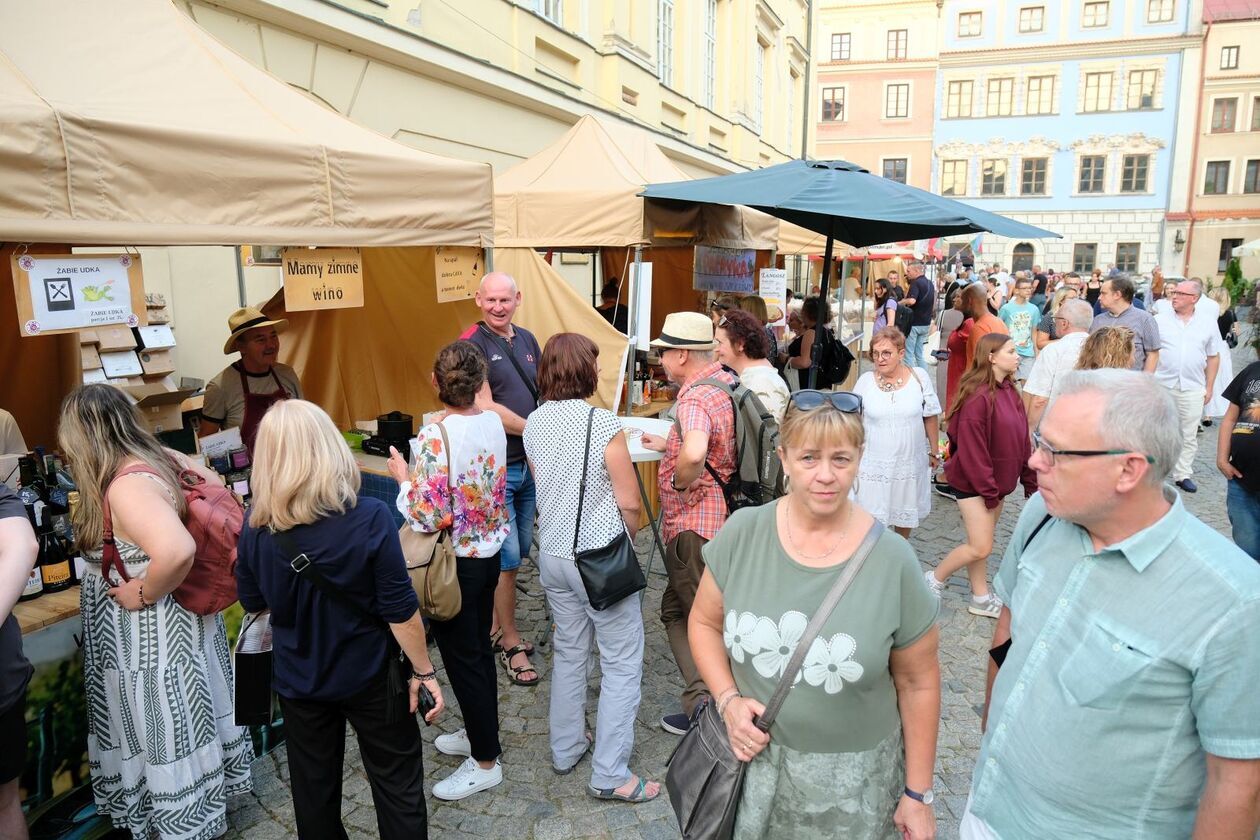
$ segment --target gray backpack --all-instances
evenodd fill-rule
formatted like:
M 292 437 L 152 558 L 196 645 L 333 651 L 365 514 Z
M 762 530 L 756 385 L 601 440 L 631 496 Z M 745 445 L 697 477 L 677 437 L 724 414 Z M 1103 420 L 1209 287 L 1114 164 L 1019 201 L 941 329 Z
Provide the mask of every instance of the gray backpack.
M 730 514 L 741 508 L 762 505 L 784 494 L 782 465 L 778 452 L 779 438 L 778 423 L 753 391 L 739 383 L 731 385 L 719 380 L 710 378 L 695 383 L 713 386 L 723 391 L 731 399 L 734 415 L 736 469 L 727 481 L 723 479 L 706 459 L 705 468 L 721 488 Z M 681 425 L 674 419 L 681 439 L 682 435 Z

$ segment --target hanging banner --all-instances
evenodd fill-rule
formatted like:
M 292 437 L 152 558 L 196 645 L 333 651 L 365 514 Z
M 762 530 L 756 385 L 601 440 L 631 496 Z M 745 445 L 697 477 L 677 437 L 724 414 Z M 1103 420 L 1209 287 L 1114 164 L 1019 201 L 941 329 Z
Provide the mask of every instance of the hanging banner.
M 435 272 L 437 291 L 437 299 L 439 303 L 459 301 L 473 298 L 478 287 L 483 273 L 482 266 L 483 253 L 480 248 L 461 246 L 437 246 L 435 250 Z
M 759 295 L 764 300 L 770 320 L 768 326 L 781 326 L 786 324 L 786 294 L 787 282 L 785 269 L 769 268 L 762 268 L 759 273 Z
M 282 253 L 283 279 L 286 310 L 290 312 L 363 307 L 363 269 L 361 255 L 358 249 L 333 248 L 286 248 Z
M 11 257 L 11 267 L 21 336 L 62 333 L 100 326 L 119 324 L 133 327 L 146 324 L 141 257 L 132 254 L 54 255 L 48 256 L 24 254 Z
M 755 249 L 732 249 L 708 246 L 696 246 L 694 250 L 693 277 L 693 290 L 749 294 L 754 290 Z

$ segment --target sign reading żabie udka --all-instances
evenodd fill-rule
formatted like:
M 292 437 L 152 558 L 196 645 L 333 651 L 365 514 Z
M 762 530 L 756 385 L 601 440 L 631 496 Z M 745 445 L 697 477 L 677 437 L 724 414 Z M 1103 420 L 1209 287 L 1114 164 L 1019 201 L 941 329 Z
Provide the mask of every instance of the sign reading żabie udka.
M 17 313 L 22 336 L 33 336 L 67 332 L 110 325 L 140 326 L 146 323 L 141 258 L 134 254 L 101 254 L 85 255 L 24 253 L 12 255 L 11 264 Z
M 363 307 L 364 303 L 363 290 L 363 267 L 360 249 L 338 248 L 285 248 L 282 253 L 283 281 L 286 311 L 299 311 Z

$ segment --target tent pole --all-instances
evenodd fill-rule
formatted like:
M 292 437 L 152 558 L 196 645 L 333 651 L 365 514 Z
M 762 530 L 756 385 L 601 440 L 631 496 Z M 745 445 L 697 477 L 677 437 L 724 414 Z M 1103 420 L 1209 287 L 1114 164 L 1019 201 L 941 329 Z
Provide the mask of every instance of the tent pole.
M 639 333 L 639 327 L 638 320 L 642 315 L 637 304 L 638 288 L 640 280 L 640 269 L 642 261 L 642 245 L 634 245 L 634 267 L 631 277 L 628 319 L 628 323 L 630 327 L 629 344 L 629 351 L 627 355 L 625 380 L 626 384 L 625 390 L 626 394 L 624 410 L 624 416 L 628 417 L 632 416 L 632 403 L 631 396 L 636 350 L 636 337 Z
M 238 286 L 238 292 L 239 306 L 243 308 L 248 305 L 246 298 L 246 286 L 243 268 L 241 245 L 234 246 L 235 264 Z
M 820 291 L 821 306 L 825 315 L 829 310 L 829 284 L 834 242 L 834 220 L 826 240 Z M 807 386 L 810 390 L 815 387 L 818 363 L 820 354 L 818 336 L 821 330 L 829 329 L 829 323 L 816 323 L 814 340 L 811 347 L 811 362 L 808 374 Z
M 867 298 L 867 284 L 868 282 L 866 269 L 868 264 L 864 257 L 861 264 L 859 285 L 861 292 L 860 323 L 860 330 L 864 339 L 865 325 L 865 317 Z M 859 339 L 857 356 L 858 376 L 861 376 L 861 363 L 863 355 L 862 350 L 862 339 Z

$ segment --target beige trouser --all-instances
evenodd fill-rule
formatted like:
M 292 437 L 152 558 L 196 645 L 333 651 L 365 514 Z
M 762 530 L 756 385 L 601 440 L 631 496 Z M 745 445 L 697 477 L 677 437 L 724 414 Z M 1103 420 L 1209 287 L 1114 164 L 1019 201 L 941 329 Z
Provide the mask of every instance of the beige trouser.
M 665 556 L 668 583 L 662 597 L 660 613 L 676 663 L 685 686 L 681 699 L 682 709 L 688 716 L 692 715 L 697 704 L 708 692 L 695 664 L 689 643 L 688 630 L 688 618 L 704 568 L 701 549 L 708 541 L 693 531 L 683 531 L 667 544 Z
M 1198 448 L 1198 428 L 1203 413 L 1205 389 L 1183 390 L 1164 386 L 1175 402 L 1179 416 L 1182 439 L 1182 447 L 1180 455 L 1172 471 L 1172 481 L 1180 481 L 1191 477 L 1193 473 L 1193 464 Z

